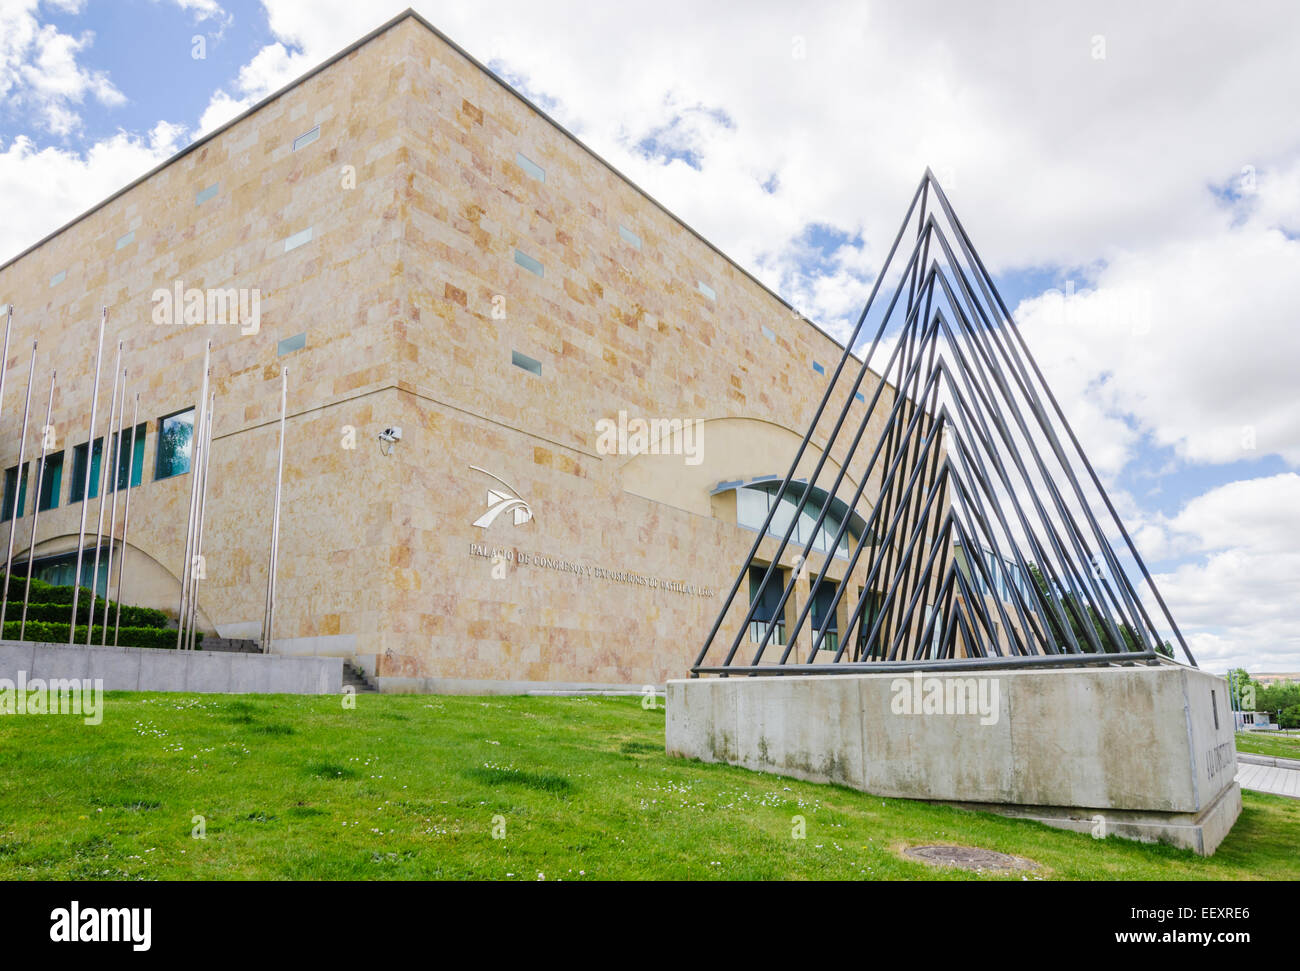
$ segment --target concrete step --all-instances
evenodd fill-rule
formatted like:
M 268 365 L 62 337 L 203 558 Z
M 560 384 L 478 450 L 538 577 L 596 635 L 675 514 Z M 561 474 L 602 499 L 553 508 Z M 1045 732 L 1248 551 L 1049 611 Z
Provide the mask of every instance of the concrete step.
M 378 688 L 369 680 L 365 674 L 350 661 L 345 660 L 343 666 L 343 688 L 350 687 L 357 693 L 378 693 Z
M 260 643 L 253 639 L 240 639 L 224 638 L 208 635 L 203 640 L 202 646 L 205 651 L 220 651 L 238 653 L 261 653 Z

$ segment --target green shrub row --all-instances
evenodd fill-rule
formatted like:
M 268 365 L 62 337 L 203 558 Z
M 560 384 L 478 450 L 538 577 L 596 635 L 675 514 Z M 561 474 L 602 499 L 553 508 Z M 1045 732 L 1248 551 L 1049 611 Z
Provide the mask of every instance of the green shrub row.
M 118 631 L 118 646 L 168 649 L 176 646 L 177 634 L 175 629 L 165 629 L 153 627 L 123 627 Z M 34 621 L 28 619 L 22 640 L 60 644 L 69 642 L 69 624 L 65 623 Z M 91 635 L 91 644 L 96 645 L 105 642 L 112 645 L 113 628 L 110 624 L 105 640 L 103 626 L 96 624 Z M 6 620 L 3 630 L 3 637 L 7 640 L 18 640 L 20 624 L 19 620 Z M 86 644 L 86 625 L 77 625 L 74 637 L 75 644 Z M 204 636 L 202 632 L 195 632 L 196 647 L 200 648 Z
M 120 621 L 121 627 L 146 628 L 166 628 L 169 622 L 167 615 L 162 611 L 151 608 L 123 605 L 121 609 Z M 33 602 L 28 605 L 27 620 L 67 624 L 71 611 L 68 603 Z M 84 599 L 78 603 L 77 619 L 80 624 L 89 621 L 90 604 Z M 6 620 L 21 616 L 21 601 L 10 600 Z M 105 614 L 105 601 L 96 598 L 95 619 L 102 622 Z M 114 624 L 118 621 L 116 603 L 107 604 L 109 621 Z
M 59 586 L 52 585 L 34 577 L 31 582 L 30 603 L 52 603 L 71 604 L 73 597 L 73 585 Z M 8 598 L 10 602 L 22 600 L 26 584 L 26 576 L 15 575 L 8 578 Z M 90 588 L 82 586 L 78 597 L 79 601 L 86 601 L 91 594 Z M 98 602 L 103 603 L 103 598 L 95 597 Z

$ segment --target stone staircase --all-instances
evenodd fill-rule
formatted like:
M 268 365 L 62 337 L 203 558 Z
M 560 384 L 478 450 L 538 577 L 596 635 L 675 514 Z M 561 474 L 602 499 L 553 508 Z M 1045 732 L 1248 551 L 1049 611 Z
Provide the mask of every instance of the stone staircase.
M 237 653 L 261 653 L 259 641 L 252 639 L 241 639 L 223 638 L 208 634 L 204 637 L 202 648 L 206 651 L 219 651 Z
M 350 687 L 358 694 L 363 693 L 378 693 L 378 689 L 367 677 L 364 672 L 348 660 L 344 660 L 342 685 L 345 690 Z

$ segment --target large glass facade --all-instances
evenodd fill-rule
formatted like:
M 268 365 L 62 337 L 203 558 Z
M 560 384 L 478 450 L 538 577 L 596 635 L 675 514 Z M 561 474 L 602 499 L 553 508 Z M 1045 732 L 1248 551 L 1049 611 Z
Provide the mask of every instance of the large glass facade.
M 978 549 L 972 554 L 979 557 L 984 567 L 983 572 L 971 561 L 972 552 L 958 544 L 955 550 L 955 558 L 958 566 L 979 593 L 988 596 L 994 596 L 1006 602 L 1012 601 L 1016 591 L 1028 602 L 1032 597 L 1032 581 L 1015 561 L 1000 559 L 992 550 Z
M 194 419 L 193 408 L 162 418 L 159 422 L 159 428 L 155 474 L 155 479 L 162 479 L 190 472 Z
M 37 465 L 38 475 L 41 481 L 38 507 L 40 511 L 47 511 L 58 507 L 61 493 L 64 453 L 59 452 L 43 456 L 44 470 L 40 472 L 40 464 Z
M 816 638 L 816 632 L 825 629 L 820 646 L 821 650 L 838 650 L 839 644 L 836 611 L 832 610 L 832 604 L 839 585 L 827 580 L 819 584 L 812 596 L 811 620 L 812 624 L 811 637 Z
M 750 638 L 756 643 L 761 642 L 769 626 L 775 627 L 768 641 L 769 645 L 783 646 L 785 642 L 785 622 L 783 613 L 778 613 L 777 606 L 785 585 L 785 570 L 775 569 L 765 588 L 762 582 L 768 566 L 751 564 L 748 571 L 750 600 L 754 607 L 753 619 L 750 626 Z
M 72 472 L 72 482 L 69 503 L 79 502 L 86 487 L 85 482 L 87 447 L 84 443 L 74 448 Z M 103 438 L 95 439 L 92 455 L 88 493 L 91 500 L 98 497 L 102 476 L 101 467 L 103 448 Z
M 26 505 L 27 477 L 27 463 L 23 463 L 20 477 L 18 466 L 7 469 L 5 475 L 3 498 L 3 508 L 0 512 L 0 522 L 8 521 L 13 518 L 14 510 L 14 490 L 18 489 L 17 517 L 25 515 Z
M 130 486 L 135 487 L 141 484 L 144 464 L 146 423 L 140 423 L 136 428 L 134 434 L 134 450 L 132 446 L 132 431 L 128 428 L 121 433 L 120 438 L 115 432 L 114 443 L 118 451 L 115 490 L 119 490 L 127 487 L 127 477 L 129 472 L 131 478 Z
M 781 537 L 794 521 L 798 519 L 790 542 L 801 547 L 812 541 L 812 550 L 824 554 L 830 552 L 832 543 L 846 516 L 850 515 L 847 505 L 835 498 L 820 528 L 813 530 L 827 493 L 817 489 L 812 490 L 802 509 L 797 508 L 804 486 L 794 482 L 778 500 L 779 482 L 764 482 L 736 488 L 737 523 L 754 530 L 761 528 L 770 508 L 776 507 L 768 532 Z M 834 554 L 847 559 L 851 548 L 862 534 L 852 521 Z
M 35 578 L 54 585 L 71 585 L 76 571 L 76 552 L 37 560 L 32 574 Z M 97 596 L 108 596 L 108 547 L 101 548 L 97 573 L 95 569 L 93 546 L 84 551 L 81 570 L 81 586 L 91 587 L 92 575 L 94 579 L 94 589 Z M 15 564 L 14 575 L 26 575 L 26 565 Z

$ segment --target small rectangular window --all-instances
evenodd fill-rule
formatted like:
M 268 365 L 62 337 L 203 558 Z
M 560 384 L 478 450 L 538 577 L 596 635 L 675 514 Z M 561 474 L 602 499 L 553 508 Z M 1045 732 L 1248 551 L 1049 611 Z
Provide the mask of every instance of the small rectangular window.
M 819 363 L 814 361 L 812 366 L 815 372 L 824 376 L 825 370 L 824 366 Z
M 63 282 L 66 277 L 66 270 L 62 270 L 52 276 L 49 282 L 49 286 L 52 287 L 56 286 Z
M 134 431 L 134 448 L 132 448 L 132 432 L 129 428 L 124 430 L 120 438 L 115 433 L 114 441 L 118 450 L 115 490 L 120 490 L 127 487 L 127 475 L 130 474 L 130 486 L 135 487 L 141 484 L 143 471 L 147 423 L 142 422 L 137 425 Z
M 277 356 L 282 356 L 305 347 L 306 337 L 305 331 L 296 335 L 280 340 L 277 346 Z
M 775 342 L 776 336 L 773 330 L 765 325 L 760 325 L 763 336 L 769 340 Z
M 618 227 L 621 238 L 630 245 L 639 250 L 642 248 L 642 240 L 638 235 L 621 224 Z
M 320 132 L 319 125 L 294 139 L 292 149 L 295 152 L 309 145 L 319 138 Z
M 540 376 L 542 372 L 541 363 L 537 360 L 516 350 L 512 350 L 512 364 L 525 370 Z
M 80 502 L 83 494 L 87 491 L 91 499 L 98 497 L 101 479 L 101 466 L 103 446 L 103 438 L 97 438 L 94 443 L 91 461 L 90 478 L 88 490 L 85 483 L 87 446 L 84 442 L 74 448 L 72 478 L 69 503 Z
M 698 291 L 712 301 L 716 301 L 716 294 L 712 287 L 702 281 L 697 281 L 697 287 Z
M 516 160 L 518 165 L 531 177 L 545 184 L 546 178 L 545 170 L 534 162 L 521 153 L 517 152 Z
M 313 237 L 313 233 L 312 226 L 297 233 L 296 233 L 285 239 L 284 244 L 284 251 L 287 253 L 311 241 Z
M 3 495 L 3 507 L 0 511 L 0 522 L 6 522 L 13 518 L 15 487 L 18 494 L 17 516 L 21 517 L 25 514 L 26 502 L 27 480 L 28 463 L 24 463 L 21 472 L 21 484 L 19 480 L 19 470 L 17 466 L 11 467 L 5 471 L 5 475 Z
M 521 250 L 515 249 L 515 263 L 540 277 L 544 276 L 544 267 L 540 262 L 524 253 Z
M 1219 720 L 1217 708 L 1217 694 L 1215 690 L 1211 688 L 1211 697 L 1214 725 L 1216 732 L 1219 730 Z
M 196 194 L 195 201 L 195 205 L 198 206 L 213 198 L 218 192 L 219 184 L 214 184 Z
M 160 419 L 155 468 L 155 481 L 190 472 L 195 415 L 194 409 L 191 408 Z
M 38 508 L 41 512 L 57 508 L 61 494 L 62 477 L 64 453 L 60 451 L 37 460 L 37 474 L 40 481 L 40 493 L 38 499 Z M 40 468 L 43 460 L 44 469 Z
M 115 250 L 120 250 L 134 241 L 134 231 L 132 230 L 117 239 L 115 246 Z

